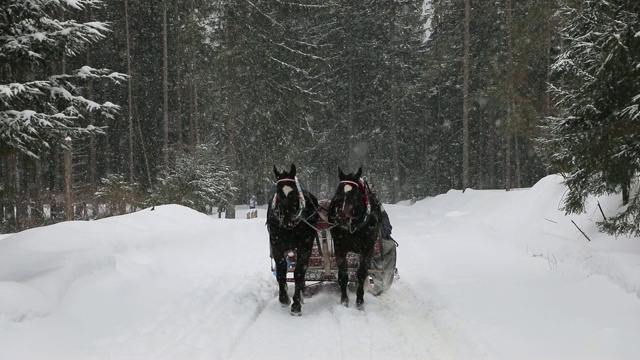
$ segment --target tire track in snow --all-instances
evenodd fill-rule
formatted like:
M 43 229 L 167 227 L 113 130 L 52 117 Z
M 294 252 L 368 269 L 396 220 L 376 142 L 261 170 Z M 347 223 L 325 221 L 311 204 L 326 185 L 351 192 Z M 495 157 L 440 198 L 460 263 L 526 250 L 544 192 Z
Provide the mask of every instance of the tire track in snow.
M 306 299 L 302 309 L 303 315 L 299 317 L 290 315 L 290 307 L 282 307 L 277 300 L 275 279 L 272 284 L 273 296 L 264 310 L 235 348 L 229 359 L 280 359 L 292 355 L 310 359 L 339 358 L 339 339 L 336 335 L 337 331 L 336 325 L 331 318 L 325 297 L 321 294 Z M 289 294 L 291 295 L 293 286 L 289 286 Z
M 340 349 L 342 357 L 341 358 L 347 360 L 357 358 L 375 359 L 380 356 L 373 351 L 372 331 L 366 313 L 354 308 L 347 308 L 340 304 L 336 304 L 331 308 L 331 313 L 336 321 L 340 331 L 341 344 Z M 340 296 L 338 293 L 337 297 L 338 301 Z
M 393 311 L 382 311 L 386 315 L 385 321 L 398 325 L 389 327 L 395 332 L 398 339 L 406 339 L 404 348 L 409 349 L 406 354 L 415 354 L 424 351 L 430 354 L 429 358 L 438 359 L 442 358 L 451 359 L 498 359 L 497 355 L 491 352 L 485 341 L 475 333 L 468 329 L 474 329 L 474 326 L 467 321 L 452 314 L 446 309 L 446 303 L 438 295 L 436 289 L 429 290 L 430 295 L 425 296 L 425 291 L 416 292 L 414 288 L 415 284 L 408 283 L 401 280 L 394 284 L 391 292 L 380 297 L 382 308 L 396 307 Z M 412 334 L 410 338 L 406 336 L 408 328 L 413 332 L 417 330 L 418 334 Z M 419 339 L 431 339 L 433 343 L 426 343 Z
M 133 328 L 123 331 L 118 337 L 102 343 L 102 347 L 108 349 L 107 359 L 156 358 L 177 359 L 181 358 L 198 359 L 226 359 L 246 332 L 260 315 L 271 299 L 266 280 L 259 275 L 235 282 L 229 278 L 222 282 L 223 276 L 212 280 L 208 279 L 198 282 L 191 289 L 176 294 L 159 308 L 154 319 L 138 324 Z
M 395 282 L 390 290 L 374 299 L 375 311 L 370 315 L 375 327 L 383 327 L 389 332 L 388 336 L 393 339 L 394 345 L 401 349 L 403 353 L 403 358 L 412 359 L 419 353 L 421 359 L 455 359 L 459 358 L 455 350 L 456 344 L 445 335 L 446 331 L 441 330 L 434 321 L 433 305 L 417 297 L 406 284 L 399 280 Z
M 354 305 L 355 293 L 349 292 L 352 307 L 346 308 L 340 304 L 340 295 L 333 284 L 323 286 L 319 292 L 304 302 L 302 317 L 291 317 L 288 308 L 282 308 L 275 297 L 270 301 L 230 354 L 229 359 L 241 359 L 254 358 L 259 355 L 261 359 L 279 359 L 288 354 L 303 354 L 306 359 L 453 359 L 457 358 L 454 347 L 433 323 L 428 307 L 418 302 L 410 291 L 402 289 L 398 292 L 376 297 L 370 294 L 365 294 L 365 311 L 357 310 Z
M 330 311 L 340 331 L 341 342 L 340 349 L 342 359 L 455 359 L 451 345 L 432 323 L 429 313 L 425 312 L 425 308 L 415 305 L 413 300 L 403 291 L 390 291 L 378 297 L 365 293 L 365 310 L 361 311 L 353 307 L 346 308 L 339 304 L 339 293 L 332 294 L 332 306 Z M 353 305 L 356 293 L 350 292 L 351 305 Z

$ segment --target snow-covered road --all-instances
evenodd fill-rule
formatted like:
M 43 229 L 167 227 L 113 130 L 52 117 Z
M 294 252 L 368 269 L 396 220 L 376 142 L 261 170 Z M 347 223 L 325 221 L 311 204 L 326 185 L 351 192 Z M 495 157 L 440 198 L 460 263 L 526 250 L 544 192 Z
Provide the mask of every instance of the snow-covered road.
M 365 311 L 340 306 L 337 288 L 330 283 L 305 300 L 302 317 L 294 317 L 277 302 L 275 280 L 269 269 L 268 243 L 262 209 L 258 219 L 219 220 L 175 205 L 87 223 L 66 223 L 28 231 L 0 239 L 0 359 L 272 359 L 295 356 L 312 359 L 637 359 L 640 349 L 637 339 L 640 334 L 640 241 L 636 239 L 614 239 L 592 232 L 590 215 L 572 218 L 588 231 L 594 242 L 588 243 L 556 208 L 563 190 L 552 176 L 530 190 L 509 192 L 483 191 L 452 192 L 411 205 L 387 206 L 398 242 L 398 265 L 401 277 L 381 297 L 365 294 Z

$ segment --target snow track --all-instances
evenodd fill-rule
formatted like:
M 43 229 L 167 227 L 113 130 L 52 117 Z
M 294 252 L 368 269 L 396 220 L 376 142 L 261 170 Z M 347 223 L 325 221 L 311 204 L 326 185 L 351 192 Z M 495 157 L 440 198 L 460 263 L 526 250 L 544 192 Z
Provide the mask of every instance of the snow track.
M 230 358 L 235 359 L 247 359 L 259 352 L 264 359 L 281 358 L 283 354 L 273 350 L 286 348 L 286 353 L 306 353 L 305 358 L 316 359 L 410 359 L 419 353 L 421 359 L 451 359 L 456 358 L 455 344 L 444 337 L 439 329 L 434 326 L 428 306 L 416 300 L 409 287 L 398 281 L 399 290 L 376 297 L 370 294 L 365 294 L 365 310 L 361 311 L 352 306 L 356 295 L 350 292 L 352 307 L 347 308 L 341 305 L 339 291 L 336 284 L 324 284 L 319 292 L 304 301 L 302 317 L 290 317 L 288 308 L 282 308 L 276 299 L 269 303 L 249 329 Z M 283 344 L 280 348 L 273 344 Z
M 245 281 L 236 286 L 230 283 L 224 283 L 217 279 L 203 281 L 184 293 L 178 294 L 158 308 L 153 318 L 136 324 L 133 328 L 123 332 L 114 339 L 101 344 L 106 358 L 119 359 L 135 358 L 174 359 L 186 358 L 191 359 L 228 359 L 247 332 L 272 300 L 270 294 L 264 290 L 269 286 L 260 282 Z

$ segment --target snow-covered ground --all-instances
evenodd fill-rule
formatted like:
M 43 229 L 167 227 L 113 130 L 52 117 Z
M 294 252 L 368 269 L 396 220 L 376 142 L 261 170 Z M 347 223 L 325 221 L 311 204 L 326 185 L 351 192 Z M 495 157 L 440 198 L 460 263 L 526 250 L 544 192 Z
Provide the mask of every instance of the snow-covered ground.
M 640 351 L 640 239 L 614 238 L 596 233 L 595 223 L 601 215 L 593 199 L 587 214 L 566 217 L 558 209 L 565 189 L 557 176 L 549 176 L 530 189 L 515 191 L 454 191 L 413 204 L 386 205 L 398 243 L 398 266 L 401 276 L 386 293 L 378 297 L 365 294 L 365 312 L 341 306 L 334 286 L 326 286 L 303 304 L 303 317 L 293 317 L 277 303 L 275 278 L 271 275 L 263 208 L 258 219 L 219 220 L 176 205 L 90 222 L 68 222 L 0 237 L 0 359 L 279 359 L 289 357 L 322 359 L 639 359 Z M 599 198 L 605 212 L 613 213 L 620 198 Z M 578 231 L 571 220 L 588 234 L 590 241 Z M 238 217 L 244 217 L 244 207 L 238 207 Z

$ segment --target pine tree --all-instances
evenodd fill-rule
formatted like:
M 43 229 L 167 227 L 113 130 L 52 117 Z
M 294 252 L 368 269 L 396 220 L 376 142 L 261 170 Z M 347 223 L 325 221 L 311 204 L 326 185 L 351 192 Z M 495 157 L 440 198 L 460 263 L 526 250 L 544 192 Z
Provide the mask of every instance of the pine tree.
M 221 25 L 212 41 L 220 43 L 220 52 L 217 57 L 217 66 L 220 72 L 222 108 L 219 123 L 224 135 L 220 140 L 225 144 L 223 148 L 227 156 L 228 165 L 238 173 L 245 183 L 263 181 L 263 176 L 274 163 L 299 161 L 313 147 L 311 121 L 314 109 L 318 107 L 317 92 L 316 88 L 320 80 L 316 73 L 323 60 L 313 52 L 314 43 L 302 37 L 306 30 L 306 37 L 311 37 L 306 21 L 315 14 L 316 7 L 294 2 L 255 1 L 249 2 L 234 0 L 221 3 Z
M 463 28 L 460 24 L 464 22 L 464 1 L 434 0 L 431 4 L 431 14 L 430 35 L 426 43 L 427 71 L 427 84 L 429 91 L 428 105 L 429 113 L 429 132 L 428 141 L 429 145 L 425 151 L 425 159 L 430 169 L 428 176 L 434 193 L 460 187 L 462 170 L 461 161 L 462 148 L 461 144 L 462 122 L 462 100 L 461 95 L 463 68 Z
M 109 102 L 100 104 L 82 96 L 79 83 L 97 78 L 106 78 L 117 82 L 125 79 L 125 75 L 104 69 L 96 69 L 86 66 L 70 72 L 52 73 L 48 65 L 79 54 L 90 44 L 102 40 L 108 29 L 105 23 L 97 22 L 79 22 L 73 19 L 61 20 L 53 16 L 58 11 L 78 10 L 98 5 L 100 1 L 92 0 L 58 1 L 32 0 L 7 0 L 0 10 L 0 153 L 17 152 L 36 158 L 43 150 L 55 147 L 64 147 L 63 139 L 67 137 L 75 138 L 92 134 L 102 133 L 103 129 L 91 125 L 83 126 L 79 122 L 89 111 L 110 118 L 119 107 Z
M 210 213 L 212 208 L 222 204 L 228 204 L 237 189 L 230 185 L 233 174 L 229 167 L 224 164 L 224 160 L 218 157 L 215 148 L 209 145 L 201 144 L 192 151 L 174 153 L 176 157 L 175 161 L 163 171 L 159 178 L 159 184 L 152 194 L 151 199 L 154 204 L 180 204 L 204 213 Z
M 464 118 L 468 118 L 468 185 L 475 188 L 494 188 L 531 185 L 544 174 L 541 160 L 534 154 L 532 141 L 544 102 L 547 49 L 543 46 L 542 35 L 547 39 L 548 29 L 542 9 L 548 10 L 548 4 L 535 0 L 470 1 L 468 73 L 467 114 L 463 111 L 465 81 L 464 76 L 464 45 L 465 1 L 449 0 L 433 0 L 430 4 L 431 20 L 430 35 L 427 41 L 427 85 L 429 89 L 427 112 L 428 144 L 425 148 L 425 160 L 431 168 L 428 174 L 436 192 L 461 187 L 464 182 L 461 175 L 465 173 L 463 166 Z
M 564 49 L 552 66 L 554 76 L 562 80 L 562 86 L 555 86 L 551 88 L 561 112 L 558 116 L 548 118 L 546 129 L 549 135 L 544 143 L 554 165 L 564 172 L 569 190 L 563 208 L 569 213 L 583 212 L 587 196 L 622 192 L 622 204 L 627 206 L 619 215 L 600 224 L 603 229 L 613 233 L 629 233 L 640 234 L 640 205 L 637 191 L 633 193 L 631 187 L 640 168 L 640 109 L 640 18 L 637 2 L 632 0 L 613 0 L 607 1 L 584 1 L 575 6 L 566 2 L 562 8 L 562 16 L 566 22 L 561 32 L 565 40 Z

